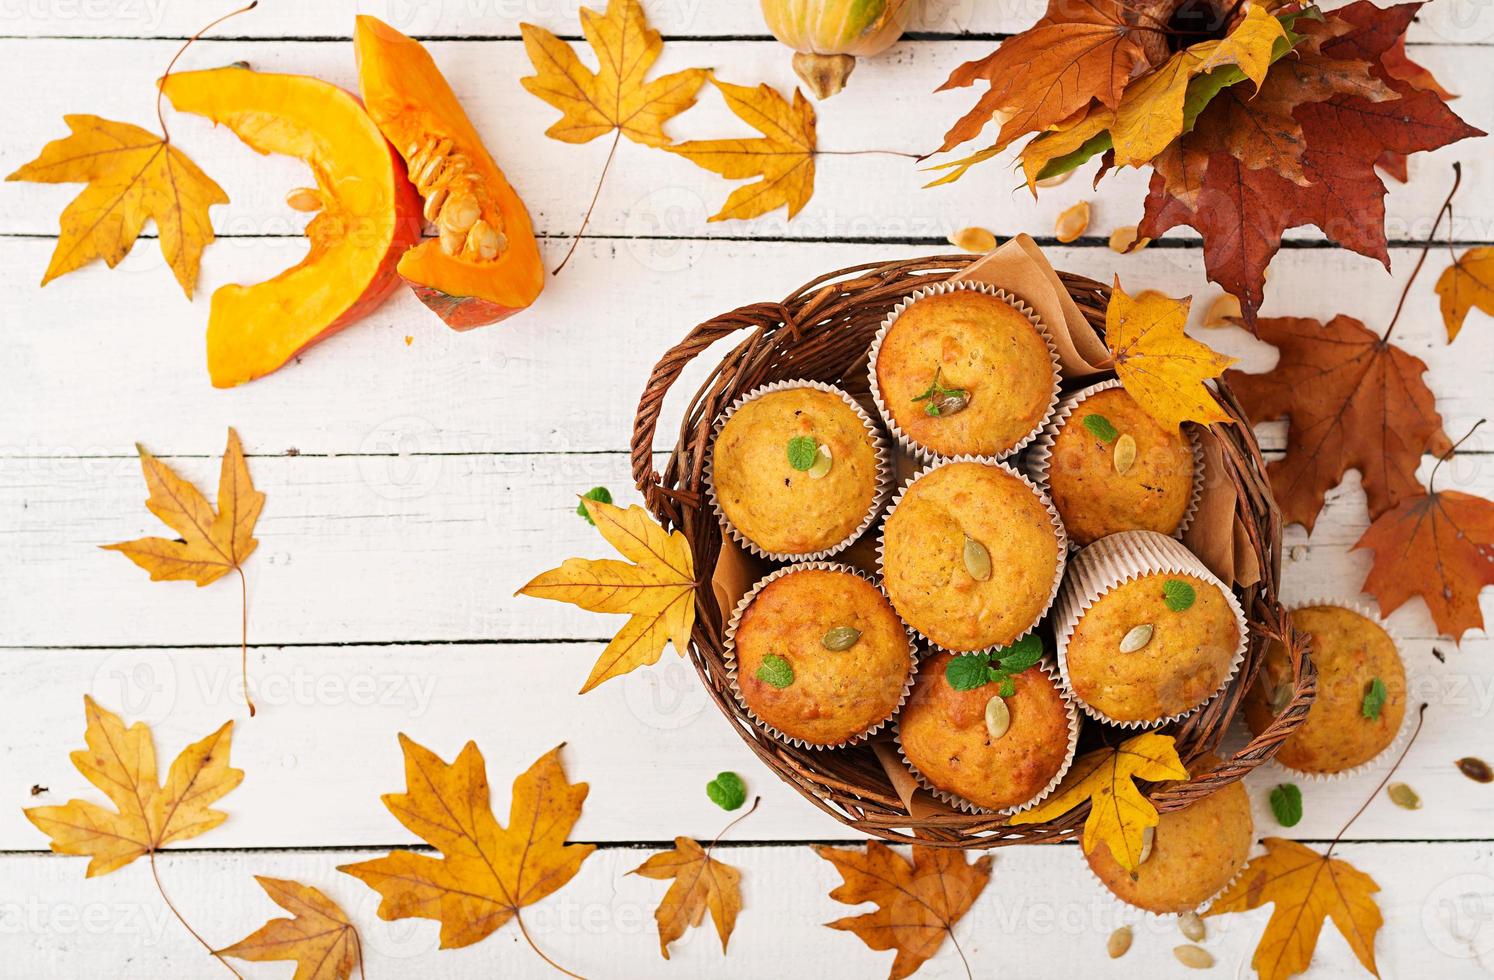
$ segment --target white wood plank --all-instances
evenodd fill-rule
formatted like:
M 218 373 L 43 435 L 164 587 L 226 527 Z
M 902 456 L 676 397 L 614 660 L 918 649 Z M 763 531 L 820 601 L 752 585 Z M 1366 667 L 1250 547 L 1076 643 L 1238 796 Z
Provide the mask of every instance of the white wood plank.
M 626 450 L 637 402 L 655 362 L 697 323 L 742 304 L 780 298 L 815 274 L 859 263 L 951 251 L 948 246 L 708 241 L 586 241 L 534 309 L 494 327 L 462 333 L 448 330 L 404 289 L 375 313 L 267 378 L 224 392 L 210 388 L 204 363 L 205 299 L 191 305 L 175 294 L 154 242 L 142 242 L 117 270 L 95 265 L 37 290 L 35 280 L 52 246 L 48 241 L 0 239 L 0 319 L 7 328 L 7 383 L 0 386 L 0 457 L 128 456 L 138 439 L 164 454 L 209 455 L 221 452 L 225 425 L 236 424 L 251 453 L 453 453 Z M 1289 249 L 1276 258 L 1265 313 L 1328 317 L 1340 311 L 1379 326 L 1392 310 L 1417 252 L 1395 249 L 1393 276 L 1367 260 L 1339 250 Z M 1450 432 L 1460 435 L 1489 411 L 1486 393 L 1494 383 L 1487 318 L 1475 311 L 1457 345 L 1447 346 L 1432 286 L 1446 259 L 1433 255 L 1411 293 L 1394 340 L 1429 363 L 1428 379 Z M 1123 257 L 1105 248 L 1053 247 L 1047 251 L 1056 266 L 1108 281 L 1118 273 L 1127 289 L 1157 288 L 1175 295 L 1195 294 L 1195 324 L 1219 290 L 1204 281 L 1197 250 L 1154 248 Z M 302 246 L 287 239 L 223 242 L 225 263 L 208 258 L 203 296 L 232 273 L 256 279 L 294 261 Z M 702 355 L 674 387 L 655 446 L 672 447 L 685 401 L 734 340 Z M 1241 368 L 1262 371 L 1274 363 L 1275 352 L 1233 330 L 1199 330 L 1201 339 L 1243 359 Z M 1484 431 L 1469 446 L 1494 449 L 1494 436 Z M 1278 429 L 1266 431 L 1267 447 L 1283 446 Z
M 602 10 L 603 0 L 422 0 L 320 0 L 316 3 L 261 3 L 259 13 L 239 17 L 220 30 L 232 36 L 349 38 L 355 12 L 379 16 L 407 33 L 421 36 L 516 37 L 520 21 L 534 22 L 562 34 L 578 34 L 577 8 L 586 5 Z M 172 4 L 164 0 L 18 0 L 0 10 L 0 33 L 24 37 L 185 37 L 199 30 L 212 15 L 195 5 Z M 975 0 L 920 0 L 908 31 L 982 34 L 1020 31 L 1033 24 L 1047 6 L 1038 0 L 992 3 Z M 700 37 L 768 36 L 756 3 L 712 3 L 708 0 L 643 0 L 651 24 L 665 35 Z M 1480 43 L 1494 37 L 1494 21 L 1483 6 L 1442 2 L 1427 5 L 1410 31 L 1412 42 Z M 1339 0 L 1322 3 L 1325 8 L 1341 5 Z
M 531 577 L 570 555 L 600 557 L 611 553 L 598 534 L 574 514 L 575 495 L 597 484 L 611 487 L 621 502 L 636 501 L 622 454 L 267 458 L 254 461 L 254 479 L 269 498 L 257 531 L 262 544 L 248 565 L 251 638 L 258 643 L 315 643 L 609 637 L 619 622 L 556 603 L 512 595 Z M 97 546 L 163 531 L 142 504 L 145 492 L 133 458 L 6 460 L 0 467 L 0 512 L 7 515 L 0 589 L 14 615 L 0 617 L 0 646 L 152 645 L 237 643 L 240 597 L 231 577 L 203 590 L 184 583 L 155 583 L 121 556 Z M 1333 494 L 1298 571 L 1291 568 L 1292 595 L 1352 594 L 1362 581 L 1369 553 L 1346 553 L 1367 524 L 1362 496 L 1353 484 Z M 1481 457 L 1471 457 L 1451 484 L 1484 496 L 1494 493 L 1494 472 Z M 1402 608 L 1409 636 L 1435 636 L 1419 598 Z M 204 486 L 215 486 L 217 459 L 181 460 L 181 471 Z M 1485 616 L 1494 615 L 1494 592 L 1485 592 Z
M 737 978 L 794 975 L 880 977 L 888 970 L 894 954 L 871 951 L 851 934 L 827 929 L 821 923 L 872 908 L 843 906 L 827 897 L 840 878 L 831 865 L 803 846 L 720 849 L 717 856 L 742 870 L 744 908 L 725 956 L 708 923 L 673 945 L 667 966 L 660 958 L 652 913 L 666 885 L 628 874 L 650 852 L 630 849 L 596 851 L 563 889 L 523 913 L 526 925 L 541 948 L 568 968 L 587 976 L 642 978 L 668 975 Z M 1181 976 L 1170 950 L 1183 941 L 1172 920 L 1140 919 L 1115 905 L 1089 876 L 1075 847 L 1007 849 L 995 858 L 992 881 L 954 932 L 975 976 L 1053 980 L 1088 975 Z M 11 888 L 3 906 L 8 974 L 17 978 L 107 976 L 127 980 L 227 976 L 164 910 L 144 866 L 84 881 L 79 860 L 7 855 L 0 868 Z M 202 853 L 165 857 L 160 872 L 175 902 L 208 941 L 218 946 L 237 940 L 279 912 L 252 880 L 255 873 L 306 881 L 343 904 L 361 931 L 371 977 L 432 976 L 461 980 L 493 977 L 540 978 L 554 975 L 518 937 L 514 925 L 469 948 L 439 951 L 435 922 L 377 920 L 377 895 L 335 868 L 382 852 Z M 1381 977 L 1484 977 L 1494 941 L 1487 910 L 1494 897 L 1494 855 L 1487 844 L 1457 843 L 1434 845 L 1348 843 L 1335 852 L 1379 882 L 1378 905 L 1390 926 L 1380 931 L 1375 948 Z M 1209 919 L 1205 946 L 1219 961 L 1211 975 L 1244 977 L 1269 911 Z M 1308 980 L 1365 975 L 1330 922 L 1318 942 Z M 917 974 L 921 978 L 956 980 L 968 974 L 949 942 Z M 1107 936 L 1119 924 L 1133 925 L 1135 941 L 1125 959 L 1113 964 L 1104 952 Z M 286 978 L 290 966 L 233 962 L 247 978 Z
M 253 650 L 249 678 L 261 711 L 250 720 L 240 697 L 237 649 L 0 651 L 0 712 L 19 720 L 7 738 L 5 806 L 0 807 L 0 850 L 46 849 L 45 838 L 23 817 L 21 807 L 101 797 L 70 764 L 67 753 L 82 745 L 84 691 L 127 718 L 152 723 L 163 767 L 185 745 L 235 718 L 232 758 L 247 778 L 223 803 L 232 818 L 194 847 L 358 846 L 414 841 L 379 805 L 380 795 L 403 788 L 403 767 L 395 733 L 403 732 L 450 760 L 470 738 L 481 747 L 501 810 L 512 779 L 548 749 L 564 741 L 569 776 L 591 783 L 593 793 L 574 837 L 610 841 L 666 839 L 677 833 L 712 837 L 723 815 L 706 797 L 703 785 L 723 769 L 735 770 L 765 802 L 739 836 L 759 840 L 853 839 L 857 836 L 768 773 L 705 694 L 690 666 L 669 652 L 663 662 L 581 696 L 575 694 L 601 644 L 514 644 L 510 645 L 305 647 Z M 1404 649 L 1415 696 L 1430 702 L 1423 732 L 1397 776 L 1419 792 L 1425 808 L 1409 813 L 1379 798 L 1349 832 L 1354 839 L 1432 839 L 1484 837 L 1494 815 L 1494 788 L 1473 783 L 1457 771 L 1452 762 L 1468 754 L 1494 759 L 1487 723 L 1494 700 L 1494 652 L 1488 639 L 1476 639 L 1436 662 L 1429 641 L 1411 640 Z M 1385 768 L 1355 779 L 1314 785 L 1270 767 L 1248 777 L 1260 833 L 1280 832 L 1265 801 L 1271 787 L 1283 781 L 1302 783 L 1306 817 L 1289 834 L 1300 839 L 1328 839 L 1371 792 Z
M 714 237 L 864 238 L 944 238 L 951 229 L 981 223 L 1000 233 L 1048 233 L 1059 211 L 1082 197 L 1096 197 L 1084 175 L 1034 201 L 1008 166 L 993 161 L 954 185 L 921 190 L 931 176 L 909 159 L 884 155 L 826 156 L 870 149 L 924 153 L 937 147 L 947 126 L 974 102 L 968 89 L 932 94 L 939 79 L 960 61 L 987 53 L 987 42 L 910 42 L 858 71 L 856 89 L 821 108 L 815 198 L 790 222 L 782 211 L 748 222 L 707 222 L 735 185 L 668 153 L 632 144 L 620 148 L 588 230 L 594 235 L 695 235 Z M 610 145 L 606 138 L 577 147 L 542 135 L 558 114 L 522 89 L 517 79 L 533 71 L 518 41 L 434 43 L 432 50 L 494 154 L 524 196 L 540 233 L 566 238 L 577 229 Z M 148 125 L 154 122 L 150 83 L 177 47 L 168 41 L 0 41 L 0 87 L 29 93 L 25 112 L 17 114 L 0 155 L 0 167 L 10 173 L 64 131 L 63 114 L 86 111 Z M 227 235 L 293 234 L 307 217 L 285 208 L 284 195 L 309 178 L 299 161 L 261 158 L 225 129 L 213 133 L 205 119 L 172 113 L 167 116 L 177 143 L 222 184 L 234 203 L 213 211 L 214 226 Z M 1466 143 L 1415 158 L 1411 183 L 1392 187 L 1386 204 L 1391 238 L 1420 238 L 1448 190 L 1452 160 L 1466 161 L 1457 238 L 1483 241 L 1494 215 L 1494 168 Z M 356 84 L 351 45 L 307 42 L 223 41 L 189 51 L 180 68 L 213 67 L 241 59 L 262 70 L 308 72 L 349 87 Z M 768 81 L 787 91 L 794 80 L 782 48 L 773 42 L 680 42 L 666 46 L 659 71 L 711 64 L 727 82 Z M 0 192 L 0 233 L 54 235 L 59 212 L 77 188 L 17 185 Z M 1148 175 L 1129 171 L 1107 177 L 1096 219 L 1107 227 L 1139 220 Z M 708 92 L 697 108 L 670 125 L 675 138 L 755 135 Z M 1481 78 L 1486 54 L 1479 47 L 1436 45 L 1418 49 L 1418 56 L 1444 80 Z M 84 61 L 101 77 L 139 80 L 80 92 L 65 83 L 38 83 L 38 77 Z M 1456 109 L 1476 125 L 1494 122 L 1494 91 L 1469 87 Z M 547 253 L 557 261 L 567 242 L 547 242 Z M 1315 230 L 1302 229 L 1290 237 L 1322 238 Z M 208 254 L 225 261 L 224 247 Z

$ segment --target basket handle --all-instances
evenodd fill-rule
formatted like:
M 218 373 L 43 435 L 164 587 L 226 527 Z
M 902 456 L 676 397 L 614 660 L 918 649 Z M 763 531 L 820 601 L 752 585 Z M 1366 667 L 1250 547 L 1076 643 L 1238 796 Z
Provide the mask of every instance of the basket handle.
M 670 495 L 653 465 L 653 447 L 663 402 L 669 390 L 690 362 L 717 341 L 742 329 L 761 329 L 782 323 L 791 325 L 795 323 L 784 306 L 778 303 L 758 303 L 744 306 L 701 323 L 692 329 L 681 342 L 668 350 L 652 369 L 636 410 L 630 449 L 633 478 L 648 507 L 657 515 L 668 505 Z

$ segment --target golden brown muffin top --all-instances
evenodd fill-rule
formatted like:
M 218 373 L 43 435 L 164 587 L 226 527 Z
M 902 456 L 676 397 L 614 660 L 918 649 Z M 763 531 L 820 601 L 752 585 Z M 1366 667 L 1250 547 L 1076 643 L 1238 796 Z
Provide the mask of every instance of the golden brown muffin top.
M 967 651 L 1008 644 L 1029 631 L 1048 607 L 1060 561 L 1060 543 L 1051 515 L 1038 492 L 1004 467 L 977 462 L 958 462 L 941 465 L 910 483 L 883 530 L 883 585 L 903 620 L 933 642 L 950 650 Z M 972 541 L 989 556 L 989 576 L 978 580 L 966 560 L 967 541 Z
M 1098 597 L 1081 615 L 1064 651 L 1070 687 L 1081 700 L 1110 719 L 1117 721 L 1154 721 L 1193 709 L 1213 695 L 1228 675 L 1241 639 L 1239 621 L 1221 589 L 1211 581 L 1192 575 L 1158 571 L 1123 582 Z M 1192 590 L 1193 601 L 1180 612 L 1168 606 L 1168 582 L 1178 582 Z M 1122 652 L 1139 641 L 1149 625 L 1151 634 L 1139 648 Z
M 1325 605 L 1297 609 L 1290 614 L 1293 628 L 1308 634 L 1312 660 L 1317 669 L 1317 695 L 1304 722 L 1281 746 L 1276 757 L 1284 765 L 1303 772 L 1338 773 L 1370 761 L 1394 741 L 1403 721 L 1406 705 L 1406 679 L 1402 661 L 1391 637 L 1374 621 L 1350 609 Z M 1255 734 L 1262 732 L 1289 698 L 1292 685 L 1291 665 L 1285 647 L 1275 641 L 1269 647 L 1257 684 L 1245 695 L 1246 720 Z M 1375 718 L 1365 717 L 1365 697 L 1376 677 L 1384 684 L 1386 697 Z
M 788 572 L 761 588 L 741 617 L 735 635 L 738 686 L 744 702 L 758 718 L 788 736 L 819 746 L 845 743 L 889 718 L 899 705 L 913 662 L 907 631 L 877 586 L 848 571 L 810 568 Z M 827 633 L 847 627 L 860 633 L 845 649 L 827 649 Z
M 953 688 L 945 672 L 954 655 L 942 652 L 923 661 L 913 691 L 899 718 L 899 740 L 906 758 L 936 787 L 993 811 L 1024 804 L 1043 791 L 1068 760 L 1069 720 L 1068 707 L 1057 687 L 1040 669 L 1032 668 L 1012 676 L 1014 694 L 1003 699 L 1008 713 L 1008 728 L 1000 738 L 992 738 L 985 723 L 987 702 L 1000 695 L 998 682 L 963 691 Z
M 1182 433 L 1161 427 L 1122 388 L 1110 388 L 1090 395 L 1080 402 L 1057 432 L 1048 464 L 1048 488 L 1072 541 L 1081 546 L 1113 533 L 1130 530 L 1149 530 L 1171 535 L 1180 526 L 1191 498 L 1195 473 L 1191 441 Z M 1117 454 L 1134 443 L 1134 458 L 1127 466 L 1125 456 Z M 1121 447 L 1127 436 L 1132 442 Z
M 809 555 L 839 545 L 863 523 L 874 503 L 879 485 L 878 464 L 874 443 L 861 417 L 838 395 L 812 388 L 792 388 L 764 393 L 739 406 L 721 429 L 713 446 L 712 481 L 721 510 L 736 530 L 769 554 Z M 831 458 L 830 470 L 819 478 L 790 464 L 789 441 L 802 436 L 828 448 Z
M 1140 865 L 1135 880 L 1118 863 L 1103 841 L 1085 856 L 1089 866 L 1110 891 L 1128 904 L 1159 914 L 1179 913 L 1195 909 L 1223 889 L 1245 864 L 1254 836 L 1249 798 L 1242 784 L 1237 781 L 1181 810 L 1162 813 L 1154 830 L 1151 852 Z M 1190 770 L 1201 774 L 1218 765 L 1218 759 L 1207 755 L 1190 764 Z
M 1014 448 L 1044 421 L 1054 401 L 1055 371 L 1047 342 L 1027 317 L 996 296 L 970 290 L 961 290 L 920 298 L 904 310 L 886 332 L 874 366 L 882 401 L 902 431 L 916 443 L 941 455 L 998 456 Z M 942 387 L 967 392 L 969 401 L 961 411 L 930 416 L 927 411 L 928 400 L 917 400 L 934 383 L 936 372 Z

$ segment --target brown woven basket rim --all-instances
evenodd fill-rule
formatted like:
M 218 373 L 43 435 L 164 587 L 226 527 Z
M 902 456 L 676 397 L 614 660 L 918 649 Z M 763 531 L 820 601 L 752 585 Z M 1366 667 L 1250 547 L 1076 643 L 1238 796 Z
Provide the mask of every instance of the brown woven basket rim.
M 750 304 L 700 323 L 658 361 L 640 398 L 631 445 L 633 475 L 648 508 L 663 525 L 687 536 L 700 578 L 696 588 L 697 615 L 688 655 L 711 698 L 763 763 L 823 811 L 857 831 L 889 841 L 975 848 L 1067 840 L 1078 832 L 1088 811 L 1087 803 L 1050 822 L 1011 827 L 1003 817 L 953 812 L 915 818 L 907 812 L 870 745 L 830 752 L 787 746 L 753 724 L 730 694 L 723 657 L 725 622 L 731 610 L 718 610 L 710 579 L 722 544 L 722 530 L 705 497 L 704 472 L 714 420 L 738 396 L 769 381 L 808 378 L 836 383 L 855 394 L 865 390 L 864 355 L 886 311 L 908 292 L 961 271 L 980 256 L 956 254 L 861 264 L 820 275 L 779 301 Z M 1207 753 L 1215 753 L 1248 688 L 1255 682 L 1269 642 L 1284 643 L 1294 672 L 1292 697 L 1270 726 L 1228 759 L 1184 783 L 1143 787 L 1161 812 L 1178 810 L 1236 781 L 1273 756 L 1284 739 L 1303 723 L 1315 693 L 1316 679 L 1303 636 L 1294 632 L 1279 596 L 1282 516 L 1271 494 L 1265 463 L 1241 405 L 1221 380 L 1215 390 L 1221 404 L 1237 423 L 1215 427 L 1226 473 L 1236 489 L 1240 517 L 1262 573 L 1257 585 L 1236 590 L 1251 622 L 1251 639 L 1244 664 L 1228 688 L 1202 709 L 1168 727 L 1186 764 Z M 678 437 L 661 471 L 654 466 L 654 442 L 663 402 L 685 367 L 711 345 L 740 331 L 746 334 L 715 366 L 687 404 Z M 1060 279 L 1092 327 L 1102 336 L 1110 287 L 1081 276 L 1060 272 Z

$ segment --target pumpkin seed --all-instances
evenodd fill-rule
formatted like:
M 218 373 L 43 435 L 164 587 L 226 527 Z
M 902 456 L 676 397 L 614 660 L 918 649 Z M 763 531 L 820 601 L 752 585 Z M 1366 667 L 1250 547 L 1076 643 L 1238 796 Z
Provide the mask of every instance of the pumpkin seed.
M 1494 773 L 1486 762 L 1476 757 L 1466 757 L 1456 760 L 1455 764 L 1461 773 L 1470 779 L 1480 783 L 1489 783 L 1494 780 Z
M 1082 201 L 1061 212 L 1056 220 L 1055 229 L 1055 235 L 1060 243 L 1069 243 L 1081 237 L 1088 228 L 1090 217 L 1090 207 L 1087 201 Z
M 324 202 L 320 193 L 316 189 L 303 187 L 291 190 L 286 196 L 286 204 L 294 210 L 302 212 L 313 212 L 321 210 Z
M 1150 243 L 1150 238 L 1138 237 L 1138 227 L 1133 225 L 1119 227 L 1113 230 L 1109 239 L 1109 247 L 1115 252 L 1124 254 L 1130 251 L 1140 251 Z
M 439 214 L 438 222 L 441 227 L 460 232 L 466 232 L 475 227 L 481 216 L 481 208 L 477 198 L 459 191 L 450 194 Z
M 1215 963 L 1215 959 L 1209 952 L 1198 946 L 1189 944 L 1175 947 L 1173 951 L 1176 959 L 1183 965 L 1192 969 L 1210 969 Z
M 860 639 L 861 631 L 849 626 L 839 626 L 831 629 L 824 634 L 821 641 L 824 648 L 833 651 L 844 651 L 853 646 Z
M 1200 916 L 1194 910 L 1180 914 L 1178 921 L 1179 929 L 1186 938 L 1195 943 L 1203 941 L 1206 935 L 1205 926 Z
M 1137 447 L 1134 437 L 1129 434 L 1123 434 L 1117 439 L 1113 452 L 1113 465 L 1116 472 L 1123 475 L 1131 469 L 1135 462 L 1137 451 Z
M 446 201 L 448 194 L 447 188 L 441 187 L 432 190 L 425 200 L 422 213 L 427 222 L 436 222 L 441 213 L 443 206 Z
M 1147 827 L 1143 829 L 1141 845 L 1138 857 L 1138 865 L 1144 863 L 1150 856 L 1152 852 L 1155 838 L 1155 827 Z
M 483 260 L 490 260 L 497 257 L 498 251 L 498 234 L 486 221 L 479 219 L 472 226 L 466 238 L 466 250 L 478 254 Z
M 963 250 L 974 253 L 984 253 L 994 250 L 997 246 L 996 236 L 990 231 L 980 227 L 966 227 L 948 237 L 949 243 Z
M 821 479 L 829 473 L 833 464 L 832 453 L 828 445 L 822 444 L 818 446 L 816 460 L 807 472 L 807 476 L 813 479 Z
M 1130 926 L 1121 926 L 1113 931 L 1107 943 L 1107 951 L 1110 959 L 1116 959 L 1124 955 L 1132 945 L 1133 932 Z
M 963 410 L 969 404 L 969 394 L 964 391 L 939 393 L 932 397 L 929 403 L 935 410 L 930 412 L 926 406 L 926 413 L 938 417 L 955 414 Z
M 1416 810 L 1422 808 L 1422 803 L 1418 794 L 1407 784 L 1400 782 L 1395 782 L 1388 786 L 1387 791 L 1390 798 L 1397 806 L 1410 810 Z
M 1130 653 L 1138 651 L 1148 645 L 1154 633 L 1154 628 L 1152 624 L 1141 624 L 1128 631 L 1119 643 L 1119 653 Z
M 1207 328 L 1217 328 L 1232 325 L 1231 318 L 1236 318 L 1242 316 L 1241 302 L 1235 297 L 1226 293 L 1215 299 L 1207 309 L 1202 325 Z
M 989 735 L 993 740 L 1002 738 L 1007 732 L 1010 722 L 1009 710 L 1003 698 L 998 695 L 990 698 L 986 704 L 984 716 L 985 726 Z
M 966 535 L 964 539 L 963 559 L 965 567 L 970 576 L 977 581 L 986 581 L 990 579 L 992 572 L 991 560 L 988 550 L 978 541 Z

